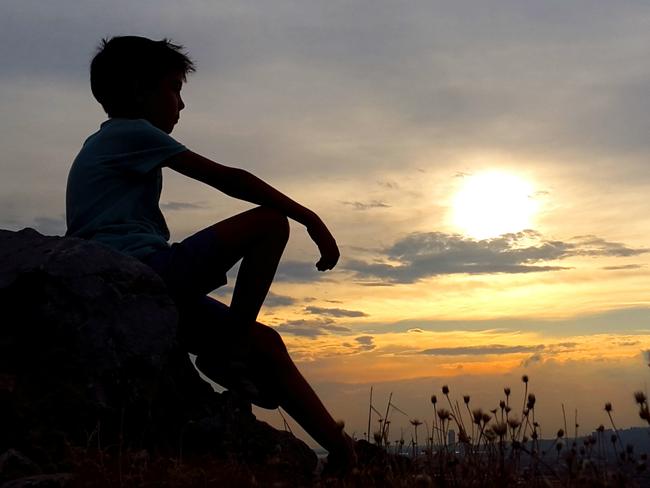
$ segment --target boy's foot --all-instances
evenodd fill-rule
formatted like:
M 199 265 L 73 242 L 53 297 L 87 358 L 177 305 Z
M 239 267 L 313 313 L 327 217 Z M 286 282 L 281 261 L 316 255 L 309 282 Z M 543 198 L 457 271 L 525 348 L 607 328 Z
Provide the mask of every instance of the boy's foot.
M 334 477 L 341 478 L 346 476 L 351 473 L 353 469 L 357 468 L 358 461 L 355 449 L 355 442 L 346 434 L 342 432 L 343 436 L 341 444 L 336 450 L 332 450 L 328 455 L 326 463 L 322 473 L 322 478 Z
M 196 361 L 196 367 L 213 381 L 230 390 L 237 393 L 259 407 L 267 409 L 275 409 L 280 405 L 276 398 L 261 390 L 251 378 L 250 371 L 246 363 L 243 359 L 236 358 L 220 359 L 213 354 L 209 355 L 206 354 L 197 356 Z

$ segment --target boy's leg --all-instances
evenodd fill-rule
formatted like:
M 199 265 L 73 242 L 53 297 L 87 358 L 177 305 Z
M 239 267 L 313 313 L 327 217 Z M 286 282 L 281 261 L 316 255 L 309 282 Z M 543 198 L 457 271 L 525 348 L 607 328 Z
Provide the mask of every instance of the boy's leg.
M 342 427 L 332 417 L 314 391 L 299 371 L 290 356 L 279 334 L 273 329 L 258 322 L 251 327 L 250 336 L 251 352 L 248 365 L 250 376 L 256 384 L 263 385 L 260 389 L 263 395 L 264 388 L 272 390 L 271 394 L 279 404 L 296 421 L 322 446 L 329 451 L 332 456 L 343 468 L 354 466 L 355 456 L 351 441 L 342 431 Z M 197 366 L 206 376 L 218 378 L 222 373 L 222 362 L 213 354 L 205 353 L 197 356 Z
M 240 266 L 230 306 L 233 319 L 229 320 L 240 334 L 240 338 L 244 339 L 246 330 L 256 319 L 270 287 L 289 236 L 289 225 L 286 216 L 270 208 L 259 207 L 226 219 L 202 230 L 145 261 L 159 273 L 166 283 L 170 293 L 176 300 L 182 315 L 186 315 L 188 320 L 181 320 L 180 335 L 193 335 L 193 331 L 183 330 L 193 324 L 192 311 L 198 298 L 206 295 L 226 282 L 225 273 L 241 260 Z M 209 324 L 212 327 L 229 324 Z
M 213 251 L 223 263 L 226 270 L 230 268 L 241 259 L 240 266 L 230 306 L 231 313 L 244 323 L 254 323 L 269 290 L 279 262 L 289 237 L 289 225 L 287 217 L 272 209 L 264 207 L 258 207 L 222 221 L 205 230 L 215 234 Z

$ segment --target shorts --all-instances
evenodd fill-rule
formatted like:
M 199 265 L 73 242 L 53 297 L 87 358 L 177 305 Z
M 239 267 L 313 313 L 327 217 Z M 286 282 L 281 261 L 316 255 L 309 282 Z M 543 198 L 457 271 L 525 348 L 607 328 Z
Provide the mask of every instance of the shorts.
M 206 295 L 227 282 L 225 266 L 215 251 L 218 247 L 216 243 L 218 238 L 213 229 L 207 228 L 179 242 L 141 258 L 141 260 L 159 274 L 165 283 L 178 308 L 179 317 L 178 340 L 189 353 L 197 354 L 203 350 L 212 352 L 220 346 L 227 347 L 229 341 L 236 331 L 232 330 L 229 310 L 228 306 Z

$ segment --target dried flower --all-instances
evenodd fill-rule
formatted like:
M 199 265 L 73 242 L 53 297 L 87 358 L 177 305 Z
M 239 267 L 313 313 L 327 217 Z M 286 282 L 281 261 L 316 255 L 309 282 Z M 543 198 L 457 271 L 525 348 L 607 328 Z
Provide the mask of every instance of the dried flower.
M 451 415 L 449 411 L 443 408 L 439 410 L 438 410 L 437 414 L 441 421 L 449 420 Z
M 436 405 L 437 401 L 437 399 L 436 395 L 432 395 L 431 398 L 431 403 L 434 405 Z
M 522 381 L 527 384 L 529 382 L 529 378 L 528 375 L 524 374 L 522 377 Z
M 604 410 L 609 413 L 609 412 L 613 411 L 611 402 L 607 402 L 605 405 L 605 406 Z
M 509 396 L 511 392 L 511 391 L 510 387 L 506 387 L 504 388 L 504 392 L 507 398 L 508 396 L 509 398 Z
M 449 387 L 447 385 L 443 385 L 442 389 L 442 393 L 445 395 L 448 395 L 450 390 L 449 391 Z
M 510 417 L 507 422 L 510 427 L 512 430 L 516 430 L 521 424 L 521 422 L 515 417 Z
M 483 417 L 483 410 L 480 408 L 476 409 L 475 408 L 472 412 L 473 419 L 475 424 L 480 424 L 481 421 Z
M 641 404 L 645 403 L 647 399 L 645 393 L 642 391 L 638 391 L 634 393 L 634 395 L 636 403 Z
M 527 408 L 529 409 L 533 409 L 536 402 L 536 398 L 534 394 L 532 393 L 531 392 L 528 396 Z
M 559 429 L 557 433 L 557 438 L 561 438 L 564 437 L 564 433 L 565 434 L 563 429 Z
M 470 396 L 468 395 L 464 395 L 463 398 L 465 404 L 469 404 L 470 400 Z
M 501 400 L 499 404 L 500 408 L 503 410 L 504 410 L 506 406 L 506 402 L 503 400 Z
M 492 426 L 492 430 L 497 436 L 502 437 L 507 434 L 507 426 L 505 422 L 497 422 L 496 424 Z

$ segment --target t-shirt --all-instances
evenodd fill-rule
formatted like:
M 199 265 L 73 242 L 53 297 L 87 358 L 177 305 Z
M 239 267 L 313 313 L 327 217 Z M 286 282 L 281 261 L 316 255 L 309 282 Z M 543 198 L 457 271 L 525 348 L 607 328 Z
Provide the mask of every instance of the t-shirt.
M 186 150 L 184 146 L 146 120 L 112 118 L 101 124 L 100 129 L 86 140 L 71 167 L 67 182 L 66 205 L 67 235 L 98 241 L 126 254 L 141 258 L 156 250 L 168 247 L 169 231 L 159 207 L 159 200 L 162 188 L 162 175 L 161 166 L 168 158 Z

